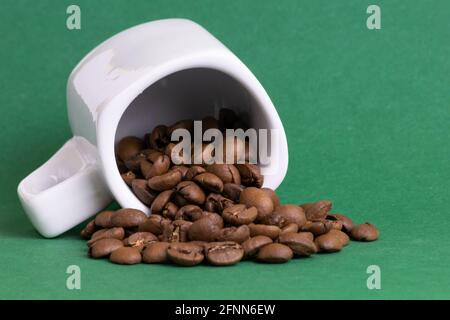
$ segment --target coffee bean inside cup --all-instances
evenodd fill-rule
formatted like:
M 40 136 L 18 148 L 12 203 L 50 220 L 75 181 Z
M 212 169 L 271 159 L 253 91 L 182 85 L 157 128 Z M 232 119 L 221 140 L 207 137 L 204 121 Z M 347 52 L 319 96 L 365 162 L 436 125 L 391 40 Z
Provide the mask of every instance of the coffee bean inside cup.
M 89 256 L 96 259 L 105 258 L 116 264 L 132 265 L 142 262 L 149 264 L 175 264 L 181 266 L 192 266 L 203 264 L 214 266 L 232 266 L 243 260 L 252 260 L 265 263 L 284 263 L 294 259 L 304 259 L 319 253 L 329 253 L 342 251 L 350 241 L 375 241 L 379 236 L 379 230 L 371 223 L 354 224 L 352 219 L 342 214 L 332 212 L 333 206 L 331 200 L 322 200 L 300 204 L 290 204 L 282 203 L 277 193 L 264 185 L 263 171 L 257 163 L 250 163 L 251 150 L 247 141 L 234 138 L 224 140 L 223 150 L 245 150 L 243 161 L 238 163 L 235 156 L 232 163 L 209 163 L 214 155 L 205 142 L 196 152 L 194 144 L 190 158 L 181 153 L 176 154 L 177 142 L 171 140 L 171 134 L 178 129 L 184 129 L 193 134 L 195 123 L 192 119 L 181 119 L 170 125 L 162 124 L 155 127 L 142 137 L 127 136 L 120 140 L 116 146 L 116 162 L 123 181 L 136 198 L 149 208 L 150 215 L 134 208 L 124 208 L 116 211 L 106 210 L 98 214 L 80 233 L 83 239 L 87 240 Z M 204 131 L 210 129 L 224 130 L 248 127 L 240 116 L 230 109 L 221 109 L 218 119 L 210 116 L 201 119 Z M 200 155 L 200 164 L 190 161 Z

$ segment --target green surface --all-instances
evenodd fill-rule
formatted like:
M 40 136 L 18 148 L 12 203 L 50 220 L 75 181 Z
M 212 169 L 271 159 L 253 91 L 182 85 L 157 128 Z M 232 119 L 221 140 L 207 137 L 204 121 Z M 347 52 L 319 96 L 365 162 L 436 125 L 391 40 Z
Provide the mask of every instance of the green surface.
M 450 111 L 450 1 L 376 1 L 382 8 L 382 30 L 370 31 L 366 28 L 366 7 L 374 1 L 259 1 L 185 1 L 75 1 L 82 9 L 82 31 L 70 31 L 65 28 L 66 8 L 72 1 L 32 1 L 2 0 L 0 4 L 0 126 L 1 130 L 0 239 L 0 298 L 151 298 L 256 298 L 450 298 L 450 226 L 448 210 L 450 171 L 449 125 Z M 298 259 L 284 265 L 266 265 L 248 262 L 227 268 L 200 267 L 188 269 L 171 266 L 142 265 L 125 267 L 87 258 L 85 245 L 74 230 L 56 239 L 43 239 L 33 229 L 18 201 L 16 188 L 20 180 L 51 156 L 71 136 L 65 106 L 65 87 L 67 76 L 78 61 L 93 47 L 115 33 L 139 23 L 169 17 L 183 17 L 193 19 L 208 29 L 241 58 L 255 74 L 269 93 L 285 126 L 289 145 L 289 172 L 278 191 L 283 201 L 295 203 L 322 198 L 332 198 L 336 212 L 343 212 L 358 222 L 371 221 L 381 229 L 381 238 L 375 243 L 353 243 L 340 254 L 317 255 L 309 259 Z M 82 269 L 82 290 L 66 290 L 66 268 L 74 263 Z M 366 267 L 373 264 L 381 266 L 382 290 L 367 290 Z

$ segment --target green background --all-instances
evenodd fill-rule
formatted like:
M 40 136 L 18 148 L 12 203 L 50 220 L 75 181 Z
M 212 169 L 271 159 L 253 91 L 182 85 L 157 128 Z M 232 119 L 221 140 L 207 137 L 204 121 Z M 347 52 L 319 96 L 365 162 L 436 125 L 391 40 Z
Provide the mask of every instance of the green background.
M 0 239 L 0 298 L 119 298 L 178 298 L 185 299 L 202 298 L 283 298 L 287 299 L 310 298 L 450 298 L 450 226 L 448 210 L 450 170 L 449 126 L 450 106 L 450 1 L 303 1 L 219 0 L 185 1 L 97 1 L 32 1 L 2 0 L 0 4 L 0 126 L 1 130 Z M 171 266 L 141 265 L 126 267 L 87 258 L 85 243 L 77 237 L 79 229 L 70 231 L 56 239 L 44 239 L 36 233 L 21 208 L 16 193 L 18 182 L 45 161 L 71 136 L 65 106 L 65 84 L 70 71 L 82 57 L 100 42 L 124 29 L 143 22 L 170 17 L 185 17 L 200 23 L 234 52 L 256 75 L 270 95 L 285 126 L 289 145 L 289 172 L 277 192 L 285 203 L 297 203 L 324 198 L 333 199 L 335 211 L 345 213 L 358 222 L 371 221 L 381 229 L 381 239 L 372 243 L 353 243 L 338 254 L 319 255 L 306 259 L 297 259 L 284 265 L 266 265 L 248 262 L 227 268 L 198 267 L 188 269 Z M 373 31 L 366 29 L 366 7 L 373 3 L 380 5 L 382 12 L 382 29 Z M 66 7 L 73 2 L 81 6 L 82 30 L 66 30 Z M 71 264 L 79 265 L 82 271 L 81 290 L 66 290 L 66 268 Z M 368 290 L 366 268 L 373 264 L 381 267 L 381 290 Z

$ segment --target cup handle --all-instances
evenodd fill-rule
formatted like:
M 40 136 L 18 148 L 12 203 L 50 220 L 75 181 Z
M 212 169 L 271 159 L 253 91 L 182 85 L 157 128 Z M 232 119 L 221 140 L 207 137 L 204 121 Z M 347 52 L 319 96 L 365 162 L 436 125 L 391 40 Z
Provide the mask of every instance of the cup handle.
M 70 229 L 98 212 L 109 204 L 112 200 L 112 196 L 104 180 L 96 148 L 83 137 L 75 136 L 66 142 L 49 160 L 21 181 L 18 187 L 18 196 L 25 211 L 34 226 L 42 236 L 49 238 L 57 236 Z

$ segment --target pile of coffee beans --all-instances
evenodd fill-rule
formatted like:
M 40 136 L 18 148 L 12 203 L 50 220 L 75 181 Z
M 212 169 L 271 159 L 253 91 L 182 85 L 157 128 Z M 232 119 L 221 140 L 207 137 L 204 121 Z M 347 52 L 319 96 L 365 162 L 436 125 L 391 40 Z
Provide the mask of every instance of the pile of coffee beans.
M 349 243 L 349 239 L 360 241 L 372 241 L 378 238 L 379 232 L 375 226 L 369 223 L 354 225 L 351 219 L 341 214 L 331 213 L 332 203 L 327 200 L 302 204 L 281 204 L 275 191 L 263 187 L 264 178 L 258 166 L 250 163 L 238 164 L 226 164 L 174 165 L 170 156 L 174 143 L 170 141 L 171 132 L 179 127 L 192 130 L 193 120 L 182 120 L 170 126 L 159 125 L 142 139 L 135 137 L 125 137 L 116 145 L 118 167 L 124 180 L 140 201 L 149 207 L 152 214 L 148 216 L 140 210 L 127 208 L 99 213 L 81 232 L 81 236 L 88 240 L 89 256 L 93 258 L 108 258 L 112 262 L 120 264 L 155 263 L 172 263 L 183 266 L 193 266 L 205 262 L 211 265 L 223 266 L 235 264 L 244 259 L 252 259 L 268 263 L 284 263 L 295 257 L 307 257 L 319 252 L 338 252 Z M 222 131 L 228 128 L 245 127 L 231 110 L 222 109 L 218 120 L 208 117 L 202 120 L 203 128 L 217 128 Z M 232 140 L 236 148 L 247 147 L 244 142 L 241 146 Z

